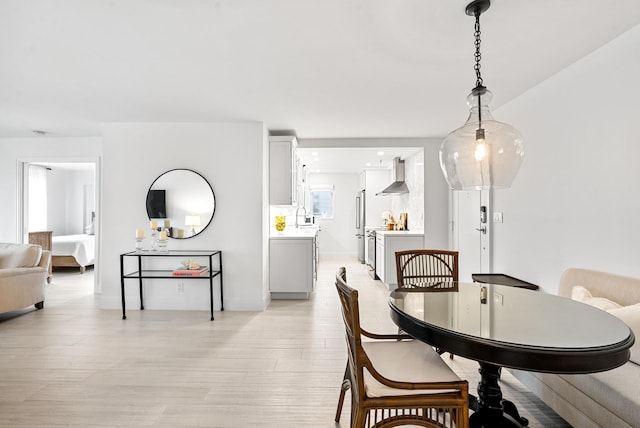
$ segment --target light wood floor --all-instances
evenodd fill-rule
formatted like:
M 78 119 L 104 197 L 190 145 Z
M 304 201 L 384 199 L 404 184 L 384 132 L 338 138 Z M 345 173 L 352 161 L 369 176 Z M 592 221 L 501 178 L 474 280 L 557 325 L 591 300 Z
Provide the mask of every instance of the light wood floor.
M 207 311 L 128 311 L 128 320 L 122 321 L 120 310 L 101 310 L 96 307 L 92 293 L 92 270 L 81 276 L 77 271 L 55 272 L 43 311 L 29 309 L 0 316 L 0 427 L 250 427 L 348 427 L 349 403 L 347 398 L 341 425 L 332 422 L 346 359 L 343 328 L 333 277 L 339 266 L 346 266 L 349 283 L 360 290 L 363 325 L 371 331 L 393 332 L 397 329 L 390 320 L 386 292 L 382 284 L 369 278 L 363 266 L 351 260 L 325 260 L 321 261 L 317 289 L 308 301 L 273 301 L 265 312 L 215 312 L 216 321 L 211 322 Z M 502 382 L 504 395 L 516 402 L 533 427 L 570 427 L 505 372 Z M 457 357 L 450 364 L 469 381 L 474 393 L 478 378 L 476 363 Z

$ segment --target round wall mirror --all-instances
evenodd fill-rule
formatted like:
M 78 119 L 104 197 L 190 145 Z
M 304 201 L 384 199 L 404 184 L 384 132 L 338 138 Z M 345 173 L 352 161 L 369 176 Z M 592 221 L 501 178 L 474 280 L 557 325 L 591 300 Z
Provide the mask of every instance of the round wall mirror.
M 215 196 L 212 188 L 208 181 L 200 174 L 194 171 L 186 169 L 173 169 L 162 174 L 150 185 L 146 200 L 146 207 L 148 216 L 151 221 L 156 221 L 158 227 L 166 230 L 169 237 L 177 239 L 184 239 L 193 237 L 199 234 L 211 223 L 215 210 Z

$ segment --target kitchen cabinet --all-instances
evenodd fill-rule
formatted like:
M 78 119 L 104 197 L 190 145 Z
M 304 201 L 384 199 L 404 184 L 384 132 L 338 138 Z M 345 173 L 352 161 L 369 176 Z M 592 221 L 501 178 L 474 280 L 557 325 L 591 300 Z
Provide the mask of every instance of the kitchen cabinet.
M 400 251 L 424 248 L 424 234 L 415 232 L 393 231 L 376 231 L 376 274 L 390 290 L 397 288 L 397 277 L 395 259 L 395 252 Z
M 273 298 L 304 299 L 309 297 L 309 293 L 313 291 L 317 277 L 317 270 L 319 247 L 317 229 L 301 231 L 299 234 L 295 232 L 288 236 L 276 237 L 271 236 L 269 247 L 269 272 L 270 290 Z
M 298 166 L 299 162 L 296 155 L 297 140 L 295 136 L 271 136 L 269 139 L 269 174 L 270 178 L 269 193 L 270 205 L 293 205 L 297 204 L 298 188 L 297 182 Z
M 384 245 L 385 241 L 384 236 L 376 232 L 375 267 L 375 272 L 378 277 L 384 282 L 383 278 L 385 278 L 385 265 L 384 260 L 385 250 Z

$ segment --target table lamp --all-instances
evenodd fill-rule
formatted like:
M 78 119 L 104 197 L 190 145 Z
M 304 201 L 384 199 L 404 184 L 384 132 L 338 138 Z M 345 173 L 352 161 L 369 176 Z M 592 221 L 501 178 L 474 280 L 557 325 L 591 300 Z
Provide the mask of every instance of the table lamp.
M 200 226 L 201 224 L 200 216 L 196 215 L 189 215 L 185 216 L 185 225 L 187 226 L 191 226 L 191 236 L 195 236 L 196 232 L 195 230 L 195 226 Z

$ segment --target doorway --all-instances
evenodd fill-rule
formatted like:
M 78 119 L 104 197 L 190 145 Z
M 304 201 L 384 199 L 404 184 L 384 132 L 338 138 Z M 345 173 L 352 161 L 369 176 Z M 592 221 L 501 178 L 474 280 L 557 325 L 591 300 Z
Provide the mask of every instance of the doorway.
M 29 242 L 29 232 L 52 232 L 52 265 L 54 269 L 54 279 L 56 268 L 78 273 L 80 279 L 84 278 L 83 272 L 88 268 L 94 270 L 93 275 L 86 275 L 87 282 L 94 293 L 99 293 L 98 277 L 99 263 L 99 222 L 100 218 L 99 201 L 99 164 L 97 159 L 75 159 L 67 161 L 60 160 L 38 159 L 21 162 L 21 179 L 19 183 L 21 201 L 18 205 L 19 233 L 19 242 Z

